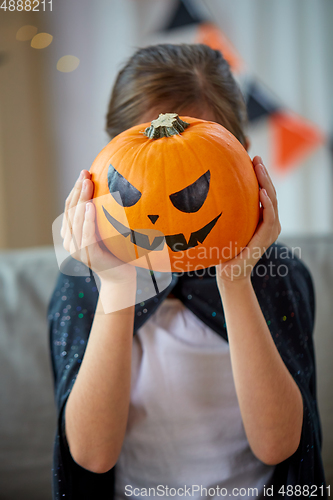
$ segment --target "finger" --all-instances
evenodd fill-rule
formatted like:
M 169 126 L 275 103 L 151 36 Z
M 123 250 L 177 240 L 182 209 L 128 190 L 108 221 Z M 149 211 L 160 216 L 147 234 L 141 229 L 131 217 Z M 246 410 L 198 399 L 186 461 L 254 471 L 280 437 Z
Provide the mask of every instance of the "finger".
M 265 172 L 271 183 L 274 189 L 275 191 L 275 189 L 274 185 L 267 168 L 266 167 L 261 157 L 259 156 L 255 156 L 252 162 L 254 167 L 260 164 L 261 165 L 264 167 Z
M 260 156 L 256 156 L 255 158 L 254 156 L 253 163 L 255 167 L 257 164 L 261 164 L 262 165 L 267 176 L 275 192 L 276 192 L 274 184 L 268 171 L 268 170 L 265 165 L 261 157 Z
M 62 238 L 64 239 L 65 237 L 66 232 L 68 229 L 68 223 L 67 218 L 68 214 L 67 213 L 70 206 L 71 201 L 74 190 L 74 186 L 73 188 L 69 194 L 65 201 L 65 205 L 64 210 L 62 221 L 62 225 L 60 233 Z
M 62 221 L 62 225 L 60 233 L 62 238 L 64 238 L 68 227 L 68 217 L 66 216 L 66 212 L 67 212 L 71 205 L 73 194 L 75 190 L 75 184 L 73 188 L 66 199 L 65 203 L 65 207 Z M 80 173 L 78 180 L 83 180 L 86 178 L 90 178 L 91 176 L 90 172 L 86 170 L 82 170 Z
M 72 241 L 73 229 L 73 223 L 77 206 L 78 204 L 82 189 L 82 185 L 85 178 L 90 178 L 90 173 L 84 169 L 81 173 L 79 178 L 75 184 L 71 194 L 71 197 L 69 198 L 65 212 L 65 228 L 66 230 L 64 236 L 64 247 L 69 250 Z
M 267 193 L 273 204 L 275 210 L 277 210 L 277 200 L 276 191 L 268 175 L 267 176 L 267 171 L 264 166 L 260 163 L 259 163 L 254 167 L 256 173 L 260 188 L 265 189 L 266 189 Z
M 92 268 L 92 261 L 93 251 L 94 245 L 98 245 L 96 238 L 95 227 L 95 208 L 93 202 L 87 202 L 85 206 L 84 222 L 82 228 L 82 238 L 81 243 L 82 247 L 81 254 L 81 260 L 90 268 Z
M 93 192 L 93 182 L 89 179 L 85 179 L 82 184 L 82 188 L 78 202 L 76 208 L 72 228 L 72 233 L 71 252 L 77 251 L 82 248 L 82 229 L 84 222 L 85 217 L 86 203 L 91 199 Z
M 263 190 L 262 196 L 263 200 L 268 198 L 268 204 L 266 204 L 263 208 L 263 221 L 266 225 L 266 226 L 271 228 L 271 241 L 274 242 L 278 237 L 281 231 L 281 226 L 278 214 L 274 207 L 272 202 L 266 194 L 265 196 L 265 190 Z M 273 206 L 273 214 L 271 214 L 272 208 Z M 271 206 L 268 206 L 269 202 Z M 266 215 L 266 220 L 265 218 Z
M 269 193 L 271 201 L 272 201 L 276 214 L 276 218 L 278 219 L 278 201 L 276 189 L 268 171 L 264 164 L 262 163 L 264 170 L 264 171 L 270 182 L 271 189 L 274 190 L 270 193 Z
M 72 253 L 73 250 L 70 247 L 72 246 L 73 228 L 73 222 L 75 215 L 76 207 L 81 193 L 82 185 L 82 181 L 78 180 L 75 184 L 70 201 L 65 211 L 66 230 L 64 236 L 64 247 Z M 75 243 L 76 246 L 76 240 Z
M 253 159 L 252 164 L 253 162 L 253 166 L 255 166 L 260 163 L 261 164 L 263 164 L 263 161 L 261 157 L 259 156 L 255 156 Z
M 278 228 L 279 220 L 276 216 L 275 210 L 272 202 L 266 190 L 264 188 L 260 190 L 260 201 L 263 207 L 263 219 L 262 224 L 260 228 L 260 235 L 261 239 L 265 242 L 265 247 L 270 245 L 276 240 L 278 233 Z

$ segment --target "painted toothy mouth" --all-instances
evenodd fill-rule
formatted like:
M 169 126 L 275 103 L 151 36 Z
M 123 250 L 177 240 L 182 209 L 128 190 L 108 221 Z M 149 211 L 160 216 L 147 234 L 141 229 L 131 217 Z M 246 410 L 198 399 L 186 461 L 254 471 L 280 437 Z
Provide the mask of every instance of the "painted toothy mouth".
M 196 246 L 200 243 L 202 244 L 215 225 L 222 214 L 222 212 L 199 230 L 192 232 L 187 243 L 185 236 L 181 233 L 173 235 L 160 236 L 156 236 L 151 243 L 148 235 L 128 228 L 113 217 L 109 213 L 103 206 L 102 208 L 107 219 L 117 231 L 118 233 L 122 234 L 125 238 L 129 236 L 132 243 L 140 247 L 150 251 L 157 250 L 159 251 L 163 249 L 164 241 L 165 240 L 169 248 L 174 252 L 185 251 Z

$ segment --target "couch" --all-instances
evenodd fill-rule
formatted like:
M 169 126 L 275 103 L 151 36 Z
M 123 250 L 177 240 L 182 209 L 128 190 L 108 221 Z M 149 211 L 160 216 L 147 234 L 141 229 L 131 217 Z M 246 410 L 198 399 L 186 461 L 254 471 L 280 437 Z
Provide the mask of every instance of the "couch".
M 58 273 L 58 268 L 53 247 L 39 248 L 0 252 L 0 405 L 0 500 L 51 500 L 52 452 L 56 421 L 56 411 L 54 402 L 47 320 L 47 307 Z M 327 484 L 333 483 L 333 437 L 332 426 L 333 404 L 332 392 L 333 384 L 333 363 L 331 357 L 333 350 L 332 312 L 333 302 L 333 237 L 284 237 L 282 242 L 300 249 L 302 259 L 308 266 L 314 279 L 316 294 L 316 313 L 315 338 L 318 397 L 324 438 L 323 455 Z

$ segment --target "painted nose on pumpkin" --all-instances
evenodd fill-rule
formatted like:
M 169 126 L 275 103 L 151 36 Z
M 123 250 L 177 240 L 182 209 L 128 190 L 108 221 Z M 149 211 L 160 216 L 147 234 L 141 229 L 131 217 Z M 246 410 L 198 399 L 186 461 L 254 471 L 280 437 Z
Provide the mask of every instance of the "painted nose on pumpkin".
M 155 223 L 159 217 L 159 215 L 148 215 L 148 217 L 151 221 L 154 225 Z

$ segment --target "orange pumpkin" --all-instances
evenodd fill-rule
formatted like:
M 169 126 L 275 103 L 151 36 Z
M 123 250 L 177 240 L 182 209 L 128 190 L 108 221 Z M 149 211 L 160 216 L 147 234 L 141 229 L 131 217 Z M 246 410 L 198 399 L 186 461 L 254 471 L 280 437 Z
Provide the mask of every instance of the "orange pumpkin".
M 101 239 L 110 251 L 123 261 L 145 268 L 163 272 L 170 270 L 174 272 L 193 271 L 209 267 L 233 258 L 250 240 L 256 228 L 259 217 L 259 187 L 252 163 L 245 149 L 232 134 L 219 124 L 189 117 L 179 117 L 175 114 L 166 114 L 149 124 L 136 125 L 115 137 L 98 155 L 90 169 L 95 187 L 94 193 L 97 227 Z

